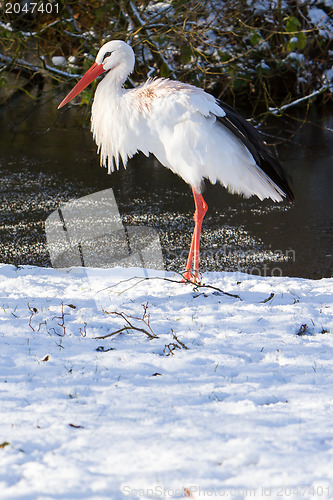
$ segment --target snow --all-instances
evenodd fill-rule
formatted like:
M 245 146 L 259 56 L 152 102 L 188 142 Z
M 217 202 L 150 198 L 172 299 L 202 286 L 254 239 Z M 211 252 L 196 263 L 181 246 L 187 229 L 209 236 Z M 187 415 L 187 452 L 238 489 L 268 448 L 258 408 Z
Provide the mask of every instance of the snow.
M 287 56 L 287 59 L 297 60 L 299 63 L 300 65 L 304 60 L 304 56 L 305 55 L 294 52 L 290 52 Z M 289 40 L 292 41 L 294 41 L 294 39 Z
M 140 269 L 96 269 L 63 271 L 27 266 L 0 265 L 0 499 L 73 499 L 178 498 L 190 491 L 193 498 L 228 497 L 239 499 L 256 498 L 333 498 L 333 397 L 333 278 L 315 281 L 297 278 L 252 276 L 240 273 L 205 273 L 199 287 L 181 283 L 178 275 L 153 271 L 147 273 Z M 308 16 L 325 37 L 332 33 L 329 18 L 321 8 L 311 6 Z M 172 6 L 172 2 L 149 3 L 148 11 L 162 14 Z M 263 0 L 255 12 L 270 11 L 270 3 Z M 304 55 L 293 52 L 286 57 L 303 63 Z M 65 58 L 52 58 L 53 65 L 62 65 Z M 323 75 L 331 82 L 333 69 L 327 69 Z M 207 31 L 205 36 L 215 41 L 214 31 Z M 332 0 L 325 0 L 319 4 L 332 5 Z M 94 32 L 85 32 L 84 37 L 94 36 Z
M 260 64 L 258 66 L 265 70 L 270 70 L 270 66 L 264 61 L 262 60 Z
M 317 7 L 313 6 L 309 8 L 308 15 L 312 23 L 318 27 L 316 28 L 322 28 L 319 32 L 322 37 L 331 38 L 333 33 L 332 27 L 331 20 L 328 14 L 323 10 Z
M 65 57 L 61 56 L 54 56 L 53 55 L 52 60 L 53 65 L 58 66 L 62 66 L 66 65 L 67 62 Z
M 1 499 L 72 499 L 179 498 L 190 492 L 193 498 L 222 497 L 245 498 L 333 498 L 333 397 L 333 279 L 311 280 L 283 277 L 270 278 L 236 273 L 205 273 L 199 286 L 181 283 L 178 275 L 151 270 L 147 279 L 143 270 L 134 268 L 94 269 L 64 271 L 26 266 L 0 265 L 0 332 L 1 338 L 0 375 L 0 483 Z M 124 328 L 134 327 L 103 339 L 96 339 Z
M 332 92 L 333 90 L 333 67 L 329 69 L 328 68 L 325 72 L 324 70 L 323 77 L 324 83 L 327 83 Z

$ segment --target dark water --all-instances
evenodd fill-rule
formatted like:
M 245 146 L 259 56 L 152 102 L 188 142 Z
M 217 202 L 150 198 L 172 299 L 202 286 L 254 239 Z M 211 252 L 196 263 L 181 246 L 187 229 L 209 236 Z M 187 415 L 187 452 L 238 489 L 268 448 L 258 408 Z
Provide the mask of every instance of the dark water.
M 80 125 L 84 111 L 78 108 L 57 111 L 55 101 L 46 93 L 41 100 L 33 101 L 27 97 L 20 97 L 0 109 L 0 170 L 1 180 L 0 203 L 0 262 L 16 264 L 51 266 L 46 243 L 44 222 L 50 213 L 69 200 L 108 188 L 113 189 L 124 225 L 141 225 L 155 227 L 159 232 L 166 270 L 183 271 L 193 228 L 193 200 L 189 186 L 154 160 L 138 155 L 129 162 L 127 170 L 122 169 L 110 176 L 101 168 L 88 124 L 84 130 Z M 301 127 L 297 134 L 292 136 L 298 122 L 293 119 L 273 120 L 268 131 L 284 138 L 278 148 L 279 156 L 287 171 L 292 175 L 296 201 L 293 205 L 287 203 L 277 204 L 267 200 L 261 202 L 255 198 L 248 200 L 229 194 L 220 186 L 206 185 L 204 195 L 209 207 L 203 226 L 201 253 L 201 270 L 237 270 L 264 275 L 284 275 L 313 278 L 332 277 L 333 270 L 333 111 L 312 111 L 310 122 Z

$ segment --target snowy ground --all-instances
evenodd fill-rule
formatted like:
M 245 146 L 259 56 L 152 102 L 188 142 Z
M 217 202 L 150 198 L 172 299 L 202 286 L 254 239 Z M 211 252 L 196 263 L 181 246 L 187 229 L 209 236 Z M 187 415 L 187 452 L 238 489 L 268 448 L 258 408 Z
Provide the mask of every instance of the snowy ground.
M 206 273 L 201 280 L 206 286 L 196 288 L 178 282 L 179 276 L 155 272 L 156 278 L 141 279 L 139 269 L 90 271 L 90 281 L 78 274 L 61 272 L 53 269 L 2 265 L 0 269 L 0 330 L 1 342 L 0 365 L 0 499 L 70 499 L 179 498 L 191 493 L 193 498 L 293 498 L 310 499 L 333 498 L 333 278 L 315 281 L 292 278 L 266 278 L 233 273 Z M 104 339 L 97 339 L 127 326 L 128 330 Z

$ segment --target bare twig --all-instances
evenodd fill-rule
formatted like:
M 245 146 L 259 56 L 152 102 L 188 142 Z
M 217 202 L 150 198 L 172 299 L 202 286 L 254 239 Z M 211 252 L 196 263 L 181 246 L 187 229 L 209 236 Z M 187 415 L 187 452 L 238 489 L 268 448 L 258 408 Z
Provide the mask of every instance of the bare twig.
M 154 279 L 158 279 L 173 283 L 181 284 L 183 287 L 184 283 L 186 284 L 190 284 L 194 286 L 194 291 L 200 288 L 204 288 L 211 289 L 224 295 L 241 300 L 242 302 L 242 298 L 238 294 L 234 294 L 224 291 L 218 287 L 212 285 L 200 284 L 193 281 L 187 279 L 181 275 L 183 279 L 179 280 L 175 280 L 170 278 L 161 277 L 155 276 L 157 277 L 143 277 L 145 278 L 132 277 L 125 280 L 122 280 L 117 283 L 117 285 L 130 281 L 134 279 L 138 279 L 138 281 L 131 286 L 120 292 L 114 292 L 119 294 L 121 294 L 131 289 L 141 283 L 145 281 Z M 107 290 L 112 288 L 110 287 L 106 287 L 97 293 Z
M 43 321 L 39 323 L 37 330 L 32 325 L 32 318 L 38 313 L 38 309 L 35 307 L 30 307 L 30 305 L 28 302 L 28 307 L 31 313 L 29 320 L 29 326 L 34 332 L 37 331 L 39 332 L 41 327 L 41 325 L 45 325 L 47 324 L 46 321 Z
M 65 319 L 65 315 L 69 315 L 68 313 L 64 313 L 64 305 L 65 304 L 61 303 L 61 316 L 55 316 L 51 319 L 53 320 L 56 319 L 60 319 L 61 321 L 62 322 L 56 324 L 62 328 L 63 332 L 63 334 L 62 335 L 57 332 L 56 331 L 54 328 L 52 328 L 57 335 L 61 336 L 65 336 L 66 334 Z
M 237 294 L 234 294 L 227 292 L 224 291 L 218 287 L 212 286 L 214 285 L 209 285 L 198 283 L 195 282 L 187 279 L 183 276 L 181 283 L 183 283 L 183 279 L 187 283 L 194 285 L 194 291 L 198 290 L 199 288 L 203 288 L 212 289 L 219 293 L 220 294 L 226 295 L 233 298 L 236 298 L 242 301 L 241 297 Z M 168 281 L 172 281 L 177 282 L 179 281 L 176 281 L 165 278 Z
M 187 350 L 189 349 L 184 343 L 180 341 L 174 332 L 172 328 L 171 330 L 173 334 L 173 337 L 176 341 L 183 349 Z
M 273 299 L 275 295 L 273 292 L 272 292 L 269 297 L 259 302 L 262 303 L 266 303 Z
M 119 281 L 116 286 L 125 283 L 134 279 L 138 280 L 132 285 L 125 289 L 120 292 L 113 291 L 119 295 L 130 290 L 144 281 L 156 279 L 159 280 L 167 281 L 171 283 L 177 283 L 183 286 L 185 284 L 189 284 L 194 286 L 194 291 L 200 288 L 207 288 L 218 292 L 223 295 L 227 295 L 228 297 L 232 297 L 235 299 L 243 300 L 239 295 L 234 293 L 226 292 L 220 288 L 212 285 L 206 285 L 203 283 L 196 283 L 188 279 L 181 275 L 183 279 L 179 280 L 174 280 L 170 278 L 163 278 L 159 276 L 151 276 L 147 278 L 139 278 L 138 276 L 134 276 L 130 278 L 123 280 Z M 111 287 L 107 287 L 100 290 L 96 293 L 99 293 L 111 289 Z
M 142 318 L 128 315 L 126 313 L 122 312 L 113 311 L 109 312 L 103 309 L 103 312 L 109 315 L 115 315 L 120 317 L 126 322 L 125 326 L 111 333 L 101 336 L 95 337 L 95 339 L 103 339 L 119 334 L 123 332 L 127 332 L 131 330 L 140 332 L 146 334 L 150 339 L 159 338 L 153 331 L 150 325 L 150 316 L 151 315 L 147 314 L 148 303 L 145 305 L 143 305 L 144 311 Z M 132 320 L 138 321 L 143 323 L 148 329 L 139 327 L 133 324 Z
M 166 356 L 172 355 L 173 357 L 175 349 L 183 349 L 188 350 L 188 349 L 183 342 L 181 342 L 175 334 L 173 330 L 171 330 L 173 334 L 173 339 L 176 341 L 165 345 L 163 351 Z
M 87 322 L 84 322 L 83 330 L 82 332 L 82 328 L 79 328 L 79 331 L 82 337 L 86 337 L 87 333 L 86 329 L 87 325 Z

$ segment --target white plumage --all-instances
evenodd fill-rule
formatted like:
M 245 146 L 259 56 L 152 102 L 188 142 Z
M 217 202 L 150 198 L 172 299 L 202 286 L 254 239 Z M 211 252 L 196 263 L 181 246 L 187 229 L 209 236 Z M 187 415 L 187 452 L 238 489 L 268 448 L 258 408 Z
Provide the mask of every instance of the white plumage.
M 192 187 L 196 205 L 195 219 L 196 223 L 186 270 L 185 277 L 197 279 L 198 275 L 199 242 L 201 225 L 207 206 L 199 193 L 204 177 L 214 183 L 219 182 L 231 192 L 243 194 L 246 198 L 256 194 L 260 199 L 269 198 L 279 202 L 286 196 L 292 199 L 292 194 L 280 165 L 263 144 L 258 132 L 254 129 L 231 108 L 218 102 L 213 96 L 192 85 L 166 79 L 149 80 L 137 88 L 126 91 L 123 85 L 129 74 L 133 71 L 135 59 L 133 49 L 123 41 L 112 41 L 105 44 L 98 52 L 95 63 L 58 107 L 63 106 L 76 95 L 98 75 L 107 72 L 96 91 L 92 108 L 91 127 L 100 155 L 101 164 L 107 166 L 110 173 L 119 166 L 120 158 L 125 168 L 129 158 L 140 150 L 147 156 L 151 153 L 165 166 L 177 174 Z

